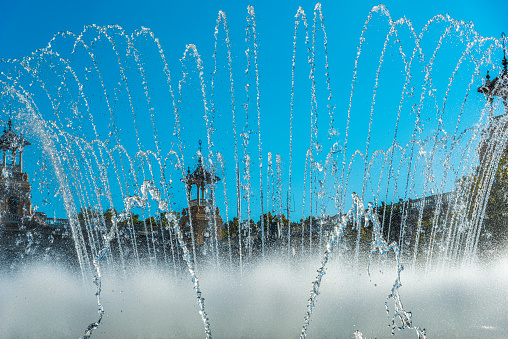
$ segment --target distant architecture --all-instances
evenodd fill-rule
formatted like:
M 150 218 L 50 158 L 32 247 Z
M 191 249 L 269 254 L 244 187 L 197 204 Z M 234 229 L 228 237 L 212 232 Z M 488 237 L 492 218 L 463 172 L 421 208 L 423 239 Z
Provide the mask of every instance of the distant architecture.
M 57 261 L 61 263 L 66 262 L 71 265 L 78 263 L 73 239 L 70 234 L 67 219 L 48 218 L 44 213 L 38 212 L 33 213 L 31 201 L 31 186 L 28 180 L 28 176 L 23 167 L 23 152 L 25 146 L 32 145 L 28 141 L 14 132 L 12 128 L 12 122 L 9 118 L 8 127 L 0 138 L 0 147 L 2 154 L 0 165 L 0 269 L 12 269 L 32 259 Z
M 485 95 L 489 103 L 492 103 L 496 96 L 497 97 L 503 100 L 504 108 L 504 114 L 494 117 L 491 109 L 490 115 L 490 122 L 487 130 L 488 136 L 485 142 L 480 145 L 479 150 L 480 163 L 484 166 L 487 166 L 486 161 L 491 159 L 485 159 L 486 154 L 491 154 L 496 145 L 491 143 L 492 136 L 501 132 L 505 133 L 508 128 L 508 124 L 500 125 L 502 118 L 505 117 L 508 112 L 508 105 L 507 101 L 508 97 L 508 61 L 506 58 L 506 45 L 504 51 L 504 56 L 502 61 L 503 69 L 501 73 L 491 81 L 489 71 L 488 71 L 485 79 L 485 83 L 476 90 Z M 503 32 L 502 38 L 504 43 L 506 38 Z M 507 153 L 506 147 L 503 153 Z
M 478 87 L 478 92 L 484 94 L 490 105 L 496 97 L 502 100 L 504 105 L 504 112 L 497 116 L 493 116 L 493 104 L 489 114 L 489 123 L 482 141 L 478 148 L 480 162 L 469 188 L 471 197 L 468 201 L 468 209 L 473 228 L 481 230 L 476 236 L 474 244 L 469 244 L 469 248 L 476 252 L 478 247 L 483 254 L 494 254 L 505 245 L 508 238 L 508 198 L 506 194 L 508 175 L 505 170 L 508 160 L 508 142 L 506 138 L 508 131 L 508 61 L 506 57 L 506 37 L 503 32 L 502 37 L 503 48 L 502 71 L 491 82 L 488 70 L 483 86 Z M 475 213 L 471 211 L 478 211 L 481 213 Z
M 503 102 L 505 106 L 505 113 L 508 108 L 507 104 L 508 94 L 508 62 L 504 51 L 504 56 L 502 62 L 503 67 L 503 71 L 496 77 L 491 81 L 489 71 L 487 71 L 486 79 L 485 83 L 477 89 L 478 92 L 485 94 L 489 102 L 492 102 L 496 96 L 503 99 Z
M 0 224 L 20 224 L 23 218 L 32 215 L 31 204 L 31 186 L 29 182 L 27 173 L 23 172 L 23 153 L 24 147 L 32 144 L 20 136 L 18 136 L 12 129 L 12 122 L 9 118 L 8 127 L 0 138 L 0 148 L 2 151 L 2 161 L 0 165 Z
M 180 181 L 185 182 L 187 198 L 190 203 L 188 207 L 183 209 L 179 224 L 188 244 L 193 240 L 196 245 L 202 245 L 206 237 L 211 237 L 215 239 L 213 232 L 216 232 L 217 241 L 222 240 L 222 226 L 223 222 L 218 207 L 213 206 L 211 198 L 214 194 L 214 184 L 221 179 L 204 168 L 202 162 L 201 157 L 199 157 L 198 164 L 195 170 L 191 173 L 189 169 L 186 177 Z M 196 192 L 195 199 L 192 199 L 194 190 Z M 201 140 L 200 142 L 200 150 L 201 148 Z

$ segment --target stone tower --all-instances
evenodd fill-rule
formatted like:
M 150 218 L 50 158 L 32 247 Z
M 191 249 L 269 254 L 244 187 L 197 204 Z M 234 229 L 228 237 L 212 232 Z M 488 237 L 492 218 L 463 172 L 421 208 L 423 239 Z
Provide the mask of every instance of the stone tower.
M 190 207 L 182 209 L 182 216 L 179 222 L 181 229 L 188 244 L 193 240 L 196 245 L 202 245 L 208 236 L 211 240 L 215 240 L 214 230 L 216 231 L 217 241 L 222 240 L 222 219 L 218 207 L 213 206 L 212 198 L 214 195 L 214 189 L 215 183 L 222 180 L 204 168 L 201 159 L 201 155 L 199 154 L 198 164 L 195 170 L 191 173 L 189 168 L 187 175 L 181 181 L 185 183 L 187 197 Z M 194 191 L 196 192 L 193 200 Z
M 24 147 L 31 144 L 21 136 L 18 136 L 12 129 L 12 122 L 9 118 L 8 129 L 4 130 L 3 134 L 0 138 L 0 148 L 2 151 L 2 160 L 0 164 L 0 224 L 21 224 L 23 217 L 32 215 L 31 206 L 31 186 L 28 181 L 28 174 L 23 172 L 23 151 Z
M 492 80 L 490 80 L 490 75 L 488 70 L 483 85 L 476 90 L 480 93 L 484 94 L 488 102 L 491 104 L 496 97 L 503 100 L 504 108 L 504 114 L 493 117 L 493 110 L 491 109 L 489 113 L 489 124 L 486 130 L 487 136 L 478 149 L 480 162 L 481 166 L 486 168 L 491 160 L 491 155 L 496 147 L 504 147 L 504 157 L 508 156 L 508 149 L 504 143 L 498 146 L 498 141 L 492 136 L 499 135 L 505 135 L 508 131 L 508 126 L 506 116 L 508 113 L 508 61 L 506 57 L 506 53 L 504 48 L 504 54 L 502 62 L 503 68 L 499 75 Z M 503 33 L 503 41 L 506 39 Z

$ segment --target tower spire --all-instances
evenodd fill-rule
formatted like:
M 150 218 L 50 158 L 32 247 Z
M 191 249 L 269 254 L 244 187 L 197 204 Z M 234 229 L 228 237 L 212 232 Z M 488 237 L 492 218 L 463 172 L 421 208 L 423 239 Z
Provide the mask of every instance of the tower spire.
M 9 117 L 8 126 L 9 126 L 8 130 L 12 130 L 12 108 L 10 108 L 9 111 Z
M 199 147 L 197 148 L 199 149 L 198 160 L 199 165 L 202 165 L 202 140 L 200 140 L 202 139 L 198 140 Z
M 508 62 L 506 58 L 506 36 L 504 32 L 501 35 L 502 42 L 503 46 L 503 56 L 502 65 L 504 66 L 503 71 L 505 74 L 508 73 L 508 68 L 507 70 L 508 64 Z

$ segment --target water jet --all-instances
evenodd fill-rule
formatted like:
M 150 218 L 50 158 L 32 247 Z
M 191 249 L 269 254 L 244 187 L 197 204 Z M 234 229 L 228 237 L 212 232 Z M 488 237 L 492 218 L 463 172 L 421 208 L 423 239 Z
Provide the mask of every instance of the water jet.
M 501 83 L 479 75 L 486 70 L 504 73 L 497 61 L 505 48 L 504 39 L 481 37 L 471 25 L 444 15 L 435 15 L 419 33 L 408 19 L 393 20 L 386 6 L 376 6 L 368 14 L 352 65 L 347 97 L 335 93 L 339 80 L 330 71 L 332 60 L 321 4 L 315 6 L 312 20 L 302 8 L 296 11 L 288 90 L 280 94 L 288 98 L 285 126 L 267 127 L 277 113 L 263 106 L 263 80 L 255 9 L 248 7 L 244 42 L 233 45 L 225 12 L 218 12 L 211 66 L 205 62 L 197 45 L 188 44 L 179 60 L 169 60 L 155 32 L 144 27 L 130 34 L 118 26 L 88 26 L 78 35 L 69 32 L 57 33 L 48 47 L 20 60 L 3 60 L 0 64 L 1 105 L 5 122 L 12 115 L 8 129 L 32 142 L 30 157 L 40 158 L 32 184 L 38 194 L 62 203 L 67 218 L 59 219 L 62 231 L 50 223 L 53 218 L 30 212 L 21 219 L 2 223 L 2 261 L 20 250 L 24 255 L 2 266 L 3 289 L 0 330 L 9 337 L 29 336 L 98 338 L 115 336 L 190 337 L 390 337 L 496 337 L 506 332 L 506 245 L 504 182 L 507 117 Z M 25 309 L 32 304 L 59 310 L 55 321 Z M 9 167 L 4 156 L 2 180 L 15 183 L 16 164 Z M 42 239 L 39 224 L 52 232 L 34 245 L 33 234 Z M 75 264 L 57 264 L 63 256 Z M 71 41 L 72 48 L 55 48 Z M 238 72 L 238 55 L 245 57 Z

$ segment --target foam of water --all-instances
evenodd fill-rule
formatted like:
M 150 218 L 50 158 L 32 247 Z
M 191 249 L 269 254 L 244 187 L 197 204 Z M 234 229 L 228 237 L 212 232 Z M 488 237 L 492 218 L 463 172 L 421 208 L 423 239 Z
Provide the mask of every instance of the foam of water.
M 243 277 L 211 269 L 201 272 L 202 289 L 206 297 L 207 309 L 214 335 L 219 338 L 295 338 L 299 333 L 310 287 L 315 274 L 316 262 L 297 265 L 282 264 L 271 260 L 261 265 L 246 269 Z M 401 292 L 407 309 L 412 311 L 414 323 L 426 328 L 429 338 L 496 338 L 505 336 L 508 330 L 508 313 L 505 306 L 508 301 L 508 292 L 505 287 L 508 276 L 508 257 L 489 265 L 456 270 L 411 273 L 403 271 Z M 101 325 L 94 333 L 94 338 L 196 338 L 204 335 L 193 292 L 187 276 L 175 277 L 172 273 L 145 268 L 128 274 L 127 279 L 114 277 L 112 273 L 104 275 L 102 299 L 106 313 Z M 62 267 L 45 264 L 36 264 L 25 267 L 14 275 L 1 275 L 0 306 L 0 332 L 4 338 L 61 338 L 80 337 L 84 324 L 96 318 L 92 287 L 83 283 L 79 276 Z M 341 264 L 341 258 L 337 257 L 331 261 L 322 285 L 319 301 L 307 335 L 312 338 L 352 338 L 355 331 L 361 332 L 364 338 L 387 338 L 391 336 L 390 322 L 386 315 L 384 302 L 393 282 L 394 268 L 374 265 L 369 279 L 365 269 L 353 274 L 350 266 Z M 395 338 L 415 338 L 415 331 L 396 332 Z

